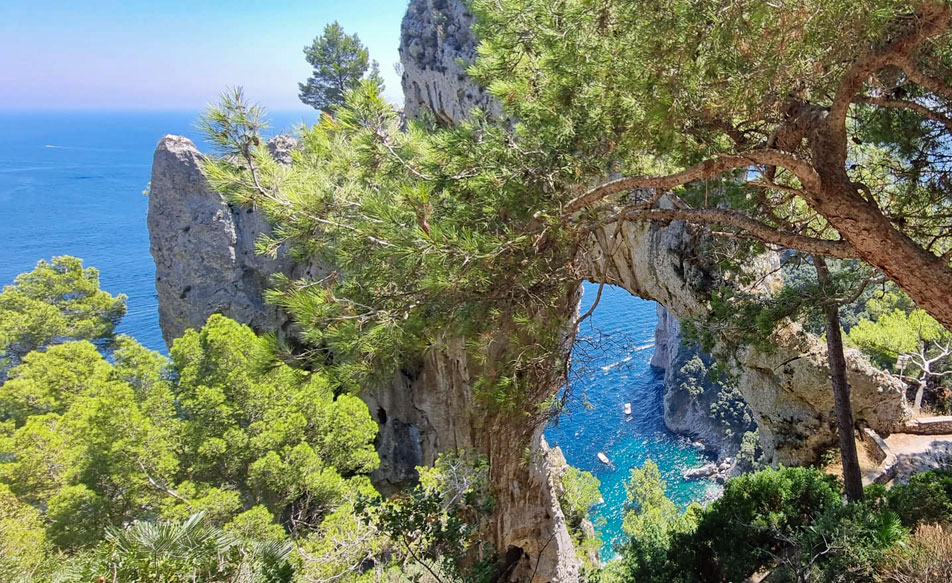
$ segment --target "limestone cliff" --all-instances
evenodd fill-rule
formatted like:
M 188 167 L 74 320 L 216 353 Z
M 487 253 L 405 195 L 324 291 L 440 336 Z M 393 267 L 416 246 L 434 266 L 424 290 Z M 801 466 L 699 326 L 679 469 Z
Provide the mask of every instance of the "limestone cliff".
M 475 107 L 490 111 L 498 111 L 498 106 L 484 89 L 469 81 L 464 69 L 475 57 L 476 41 L 471 30 L 473 18 L 462 1 L 455 0 L 411 0 L 402 23 L 399 51 L 403 73 L 401 82 L 405 100 L 404 112 L 407 117 L 415 118 L 428 111 L 443 123 L 448 124 L 464 118 Z
M 372 478 L 384 492 L 413 481 L 416 465 L 432 463 L 439 453 L 469 447 L 490 455 L 494 493 L 497 498 L 496 545 L 507 561 L 509 580 L 563 581 L 577 581 L 579 565 L 556 495 L 555 479 L 540 426 L 489 425 L 470 393 L 471 369 L 461 339 L 449 339 L 430 348 L 421 362 L 407 364 L 389 384 L 368 389 L 363 397 L 380 426 L 377 444 L 382 464 Z M 271 273 L 316 276 L 321 266 L 294 267 L 283 255 L 273 260 L 253 255 L 254 240 L 269 227 L 255 211 L 236 208 L 210 189 L 199 167 L 201 155 L 185 138 L 164 137 L 155 154 L 149 220 L 153 256 L 156 261 L 161 324 L 166 341 L 199 324 L 217 311 L 265 331 L 288 325 L 283 315 L 260 300 Z M 667 311 L 666 329 L 672 332 L 655 359 L 672 369 L 682 352 L 674 330 L 678 319 L 704 315 L 709 292 L 719 275 L 697 255 L 697 236 L 681 222 L 662 225 L 643 223 L 609 226 L 593 234 L 580 259 L 586 279 L 620 285 L 634 295 L 659 301 Z M 832 398 L 821 346 L 792 327 L 777 336 L 782 348 L 768 355 L 752 349 L 738 355 L 739 388 L 760 427 L 765 450 L 776 462 L 795 463 L 813 458 L 815 451 L 833 442 Z M 461 0 L 411 0 L 402 28 L 400 49 L 407 116 L 430 113 L 446 125 L 463 118 L 472 106 L 494 110 L 492 99 L 468 79 L 462 66 L 473 57 L 475 42 L 470 31 L 471 17 Z M 850 358 L 856 418 L 887 434 L 905 415 L 898 386 L 860 359 Z M 700 427 L 704 408 L 688 401 L 669 406 L 668 424 Z M 282 140 L 272 146 L 277 158 L 291 145 Z
M 502 422 L 495 428 L 486 427 L 485 413 L 473 402 L 469 364 L 462 339 L 451 339 L 430 348 L 421 362 L 407 363 L 388 384 L 365 389 L 361 395 L 379 426 L 376 444 L 381 464 L 370 477 L 385 494 L 416 482 L 418 465 L 431 465 L 440 453 L 470 449 L 491 455 L 495 497 L 497 501 L 496 540 L 512 580 L 521 580 L 534 573 L 538 581 L 577 581 L 579 563 L 555 493 L 555 477 L 548 464 L 548 451 L 539 426 L 524 427 Z M 261 331 L 291 331 L 287 316 L 261 300 L 272 273 L 282 273 L 292 278 L 317 277 L 327 269 L 320 265 L 298 266 L 281 253 L 275 260 L 254 255 L 254 239 L 271 228 L 257 211 L 234 206 L 211 188 L 201 170 L 202 155 L 189 139 L 168 135 L 161 140 L 154 155 L 148 222 L 152 252 L 156 265 L 156 288 L 159 295 L 160 325 L 167 343 L 188 329 L 201 326 L 211 314 L 222 313 Z M 280 136 L 270 143 L 273 155 L 280 161 L 293 143 Z M 531 451 L 531 460 L 525 464 L 524 451 Z
M 156 266 L 156 288 L 159 306 L 159 322 L 166 344 L 180 336 L 186 329 L 200 327 L 211 314 L 220 313 L 249 325 L 257 331 L 275 331 L 287 322 L 275 307 L 264 303 L 262 293 L 268 286 L 271 275 L 281 272 L 293 277 L 315 277 L 326 269 L 319 265 L 295 266 L 283 252 L 274 259 L 255 254 L 255 243 L 259 236 L 270 232 L 270 226 L 259 212 L 230 205 L 222 195 L 211 189 L 200 168 L 203 157 L 191 141 L 184 137 L 168 135 L 162 138 L 154 153 L 147 222 L 150 238 L 150 250 Z M 267 144 L 278 161 L 289 162 L 288 152 L 297 144 L 292 137 L 278 136 Z
M 655 333 L 656 343 L 650 365 L 664 370 L 664 381 L 663 416 L 666 427 L 676 433 L 689 435 L 704 444 L 706 449 L 715 453 L 721 458 L 733 457 L 739 449 L 744 433 L 756 430 L 751 411 L 733 384 L 719 376 L 711 374 L 712 357 L 706 354 L 695 344 L 685 342 L 679 321 L 662 306 L 657 304 L 658 322 Z

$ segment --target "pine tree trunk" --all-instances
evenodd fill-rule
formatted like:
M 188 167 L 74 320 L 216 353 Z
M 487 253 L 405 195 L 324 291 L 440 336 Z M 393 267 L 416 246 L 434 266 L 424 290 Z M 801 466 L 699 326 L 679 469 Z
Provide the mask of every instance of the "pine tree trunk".
M 863 499 L 863 487 L 854 432 L 854 422 L 850 398 L 850 389 L 846 374 L 846 363 L 838 313 L 838 305 L 831 302 L 824 302 L 823 309 L 825 317 L 829 367 L 834 397 L 834 402 L 838 425 L 839 442 L 843 468 L 843 474 L 846 496 L 849 501 L 857 501 Z M 825 289 L 830 289 L 831 277 L 828 269 L 822 258 L 815 257 L 814 262 L 821 286 Z

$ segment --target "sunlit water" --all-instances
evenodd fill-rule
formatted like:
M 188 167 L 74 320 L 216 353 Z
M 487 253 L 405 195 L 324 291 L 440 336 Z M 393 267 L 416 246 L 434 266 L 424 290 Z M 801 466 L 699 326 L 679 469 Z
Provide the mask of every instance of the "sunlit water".
M 194 127 L 196 112 L 0 112 L 0 285 L 11 283 L 17 274 L 31 270 L 38 259 L 67 254 L 83 258 L 86 265 L 100 268 L 102 287 L 113 294 L 128 294 L 128 313 L 117 331 L 132 335 L 149 348 L 166 351 L 158 326 L 157 303 L 146 223 L 147 199 L 143 194 L 149 183 L 153 150 L 161 137 L 169 133 L 186 135 L 208 150 Z M 647 365 L 654 348 L 655 304 L 633 298 L 622 290 L 606 288 L 599 307 L 581 329 L 582 336 L 592 337 L 597 328 L 610 342 L 594 345 L 580 344 L 575 356 L 588 372 L 580 375 L 559 424 L 545 431 L 551 445 L 560 445 L 570 463 L 597 474 L 605 502 L 595 508 L 597 527 L 606 543 L 603 556 L 610 556 L 611 542 L 619 539 L 625 494 L 623 483 L 630 471 L 650 457 L 658 463 L 669 485 L 668 494 L 681 505 L 711 494 L 711 484 L 681 480 L 682 471 L 703 461 L 688 442 L 665 431 L 661 417 L 662 374 Z M 272 116 L 276 132 L 316 117 L 314 113 L 277 113 Z M 583 312 L 594 298 L 595 286 L 586 286 Z M 605 452 L 614 466 L 608 467 L 597 460 L 596 453 Z M 632 403 L 633 416 L 624 416 L 623 403 Z
M 708 462 L 688 439 L 674 435 L 664 427 L 662 413 L 663 372 L 648 365 L 654 350 L 654 332 L 657 320 L 655 303 L 635 298 L 623 289 L 606 286 L 596 310 L 582 325 L 579 332 L 584 341 L 578 342 L 574 356 L 577 366 L 568 402 L 557 423 L 546 430 L 545 434 L 550 446 L 560 445 L 569 464 L 594 473 L 601 482 L 601 492 L 604 502 L 593 509 L 596 528 L 603 542 L 602 557 L 608 560 L 613 554 L 613 545 L 622 540 L 622 524 L 626 493 L 624 485 L 632 468 L 640 467 L 649 457 L 657 464 L 666 483 L 668 496 L 682 507 L 692 502 L 710 499 L 719 492 L 719 486 L 709 481 L 687 481 L 682 478 L 684 470 Z M 598 285 L 586 284 L 580 312 L 585 313 L 594 300 Z M 607 466 L 596 457 L 600 451 L 612 462 Z M 632 415 L 624 414 L 624 403 L 631 403 Z
M 157 300 L 154 284 L 154 265 L 150 255 L 146 219 L 148 200 L 142 193 L 149 185 L 153 152 L 161 136 L 171 133 L 188 136 L 207 149 L 194 125 L 198 112 L 0 112 L 0 285 L 11 283 L 17 274 L 31 270 L 39 259 L 63 254 L 83 257 L 85 265 L 100 268 L 102 288 L 114 294 L 128 294 L 128 313 L 117 331 L 134 336 L 150 349 L 166 350 L 158 327 Z M 316 113 L 278 113 L 272 116 L 276 130 L 287 128 L 306 119 L 313 123 Z

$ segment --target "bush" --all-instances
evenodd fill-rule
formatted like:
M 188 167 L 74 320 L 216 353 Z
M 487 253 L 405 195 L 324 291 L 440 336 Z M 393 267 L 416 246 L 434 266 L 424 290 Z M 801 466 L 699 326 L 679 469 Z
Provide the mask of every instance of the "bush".
M 772 579 L 775 583 L 812 581 L 827 583 L 854 583 L 873 580 L 877 565 L 888 550 L 906 539 L 908 534 L 895 513 L 880 507 L 874 502 L 868 501 L 833 507 L 813 524 L 805 527 L 785 538 L 789 548 L 781 554 Z
M 930 471 L 913 476 L 907 484 L 894 487 L 887 496 L 888 504 L 891 509 L 898 514 L 903 523 L 910 528 L 923 523 L 952 523 L 952 473 L 944 471 Z
M 824 515 L 841 506 L 841 500 L 835 479 L 810 468 L 769 469 L 735 478 L 727 484 L 723 497 L 704 510 L 695 533 L 671 547 L 679 549 L 683 559 L 678 561 L 682 568 L 699 574 L 704 581 L 740 581 L 773 562 L 774 558 L 791 547 L 791 539 Z

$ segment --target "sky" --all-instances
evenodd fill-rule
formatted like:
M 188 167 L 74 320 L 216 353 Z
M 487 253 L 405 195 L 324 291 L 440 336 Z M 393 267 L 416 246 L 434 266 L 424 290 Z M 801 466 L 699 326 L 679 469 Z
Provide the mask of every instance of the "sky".
M 225 87 L 241 85 L 249 98 L 273 110 L 295 110 L 307 108 L 298 99 L 298 85 L 312 73 L 302 49 L 320 35 L 325 24 L 337 20 L 348 34 L 357 33 L 381 68 L 386 87 L 385 96 L 394 103 L 402 104 L 402 95 L 396 70 L 401 22 L 408 0 L 361 0 L 339 1 L 317 0 L 191 0 L 87 0 L 0 0 L 0 109 L 125 109 L 152 110 L 199 109 L 214 101 Z

